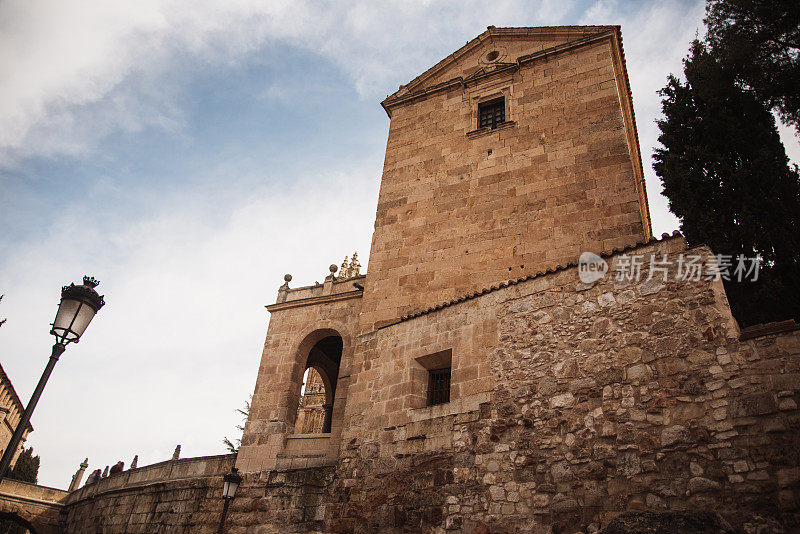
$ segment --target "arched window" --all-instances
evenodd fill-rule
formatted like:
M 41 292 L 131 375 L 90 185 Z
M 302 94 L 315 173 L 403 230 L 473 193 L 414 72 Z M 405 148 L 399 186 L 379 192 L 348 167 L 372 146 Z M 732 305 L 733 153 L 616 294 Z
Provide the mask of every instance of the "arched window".
M 294 433 L 329 433 L 331 429 L 332 413 L 336 387 L 343 346 L 342 338 L 336 334 L 322 338 L 311 348 L 306 359 L 301 395 L 297 410 L 294 429 Z

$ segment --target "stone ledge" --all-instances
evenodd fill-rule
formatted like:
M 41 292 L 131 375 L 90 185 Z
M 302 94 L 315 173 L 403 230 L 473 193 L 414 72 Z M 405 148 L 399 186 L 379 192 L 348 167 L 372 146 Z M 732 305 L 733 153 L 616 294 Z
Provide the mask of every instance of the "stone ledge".
M 452 415 L 456 415 L 468 412 L 479 410 L 479 405 L 490 401 L 491 397 L 491 392 L 483 392 L 452 400 L 448 403 L 409 410 L 409 422 L 417 422 Z
M 466 133 L 466 136 L 471 139 L 482 137 L 499 131 L 505 129 L 515 126 L 517 124 L 516 121 L 505 121 L 501 123 L 495 128 L 491 129 L 486 127 L 477 129 Z

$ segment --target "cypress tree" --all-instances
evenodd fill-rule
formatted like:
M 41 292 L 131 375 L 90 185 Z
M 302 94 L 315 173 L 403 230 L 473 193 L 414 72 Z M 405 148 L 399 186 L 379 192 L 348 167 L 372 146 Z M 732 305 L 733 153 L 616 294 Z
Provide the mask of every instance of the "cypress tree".
M 737 85 L 735 75 L 711 55 L 703 43 L 695 41 L 684 63 L 685 84 L 670 74 L 667 85 L 661 90 L 663 119 L 656 121 L 661 131 L 659 141 L 663 147 L 654 151 L 654 170 L 661 180 L 671 211 L 680 218 L 680 229 L 691 245 L 708 244 L 716 254 L 752 257 L 758 254 L 763 260 L 758 282 L 729 280 L 725 284 L 734 314 L 742 326 L 798 316 L 800 261 L 800 190 L 797 167 L 790 167 L 772 115 L 766 105 L 753 94 Z
M 31 483 L 37 483 L 38 477 L 38 472 L 40 464 L 40 456 L 33 456 L 33 447 L 25 448 L 23 447 L 12 470 L 9 478 Z
M 724 67 L 733 72 L 739 86 L 751 91 L 763 103 L 779 113 L 783 121 L 800 131 L 800 49 L 800 2 L 767 0 L 708 0 L 705 21 L 708 28 L 708 41 L 712 55 L 720 60 Z

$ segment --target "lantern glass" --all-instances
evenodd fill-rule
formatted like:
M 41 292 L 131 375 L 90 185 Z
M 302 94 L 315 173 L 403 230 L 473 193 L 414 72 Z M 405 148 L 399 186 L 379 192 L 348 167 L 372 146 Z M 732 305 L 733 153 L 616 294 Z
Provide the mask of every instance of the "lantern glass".
M 104 304 L 103 298 L 93 290 L 97 283 L 93 278 L 85 277 L 83 285 L 77 286 L 73 284 L 62 289 L 62 296 L 58 311 L 52 326 L 51 333 L 55 335 L 58 342 L 64 345 L 71 342 L 77 342 L 97 312 Z
M 68 299 L 62 299 L 55 319 L 53 325 L 53 332 L 59 337 L 63 338 L 65 342 L 75 341 L 81 334 L 76 334 L 72 329 L 75 322 L 75 318 L 82 306 L 82 302 L 78 300 Z
M 230 473 L 226 474 L 223 478 L 224 481 L 223 486 L 223 499 L 232 499 L 235 495 L 242 478 L 238 473 L 238 471 L 234 466 Z

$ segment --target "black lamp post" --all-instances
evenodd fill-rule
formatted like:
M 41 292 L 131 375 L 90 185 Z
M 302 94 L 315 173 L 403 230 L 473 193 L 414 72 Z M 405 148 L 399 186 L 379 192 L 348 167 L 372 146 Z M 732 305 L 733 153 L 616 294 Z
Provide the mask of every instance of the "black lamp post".
M 242 478 L 236 467 L 232 467 L 230 472 L 224 475 L 223 480 L 223 491 L 224 505 L 218 530 L 218 534 L 223 534 L 224 525 L 230 501 L 234 498 L 236 492 L 242 480 Z
M 77 343 L 94 316 L 104 304 L 103 298 L 93 289 L 100 283 L 93 278 L 85 275 L 82 285 L 71 284 L 62 288 L 61 301 L 50 333 L 54 335 L 56 339 L 50 359 L 39 381 L 7 447 L 0 461 L 0 481 L 5 477 L 23 434 L 28 425 L 32 414 L 38 402 L 44 387 L 56 363 L 68 344 L 72 342 Z

